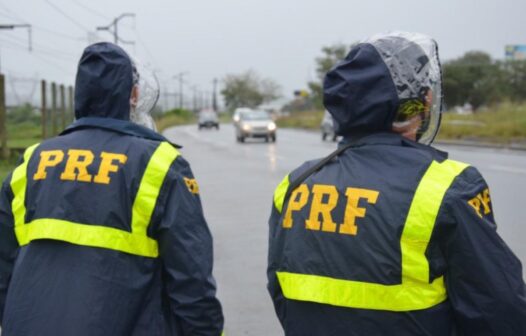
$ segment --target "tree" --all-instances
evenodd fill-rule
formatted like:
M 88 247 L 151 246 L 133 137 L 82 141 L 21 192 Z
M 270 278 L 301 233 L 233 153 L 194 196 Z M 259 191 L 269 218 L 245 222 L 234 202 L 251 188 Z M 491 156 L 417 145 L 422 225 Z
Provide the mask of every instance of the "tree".
M 269 102 L 278 98 L 281 96 L 281 87 L 271 79 L 267 78 L 262 78 L 253 71 L 250 70 L 240 74 L 228 74 L 223 80 L 224 87 L 221 91 L 226 105 L 228 109 L 232 110 L 238 107 L 256 107 L 261 104 Z
M 497 62 L 502 72 L 502 79 L 500 84 L 505 92 L 506 96 L 511 100 L 515 102 L 523 102 L 526 98 L 526 60 L 509 60 L 502 62 Z
M 339 62 L 344 59 L 350 49 L 349 47 L 340 43 L 322 47 L 322 56 L 315 58 L 317 79 L 318 80 L 309 82 L 308 85 L 314 104 L 320 109 L 323 105 L 323 81 L 325 76 L 327 72 Z
M 469 51 L 459 58 L 445 63 L 443 68 L 444 78 L 444 93 L 445 101 L 448 106 L 462 105 L 465 103 L 470 103 L 475 111 L 482 105 L 498 102 L 502 99 L 504 87 L 501 84 L 503 80 L 503 74 L 500 68 L 491 58 L 487 53 L 479 51 Z

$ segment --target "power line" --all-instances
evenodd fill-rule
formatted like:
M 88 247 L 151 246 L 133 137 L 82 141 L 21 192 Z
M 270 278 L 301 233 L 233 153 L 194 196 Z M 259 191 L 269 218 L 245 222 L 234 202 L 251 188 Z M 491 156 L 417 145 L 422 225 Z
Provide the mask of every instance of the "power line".
M 80 37 L 75 37 L 71 35 L 66 34 L 52 30 L 49 29 L 38 25 L 37 26 L 33 25 L 33 27 L 40 31 L 50 34 L 67 39 L 78 42 L 83 42 L 87 39 Z
M 72 23 L 78 27 L 82 29 L 87 32 L 89 32 L 89 29 L 79 23 L 65 12 L 50 1 L 49 0 L 45 0 L 45 2 L 70 21 Z
M 99 12 L 85 5 L 79 1 L 75 0 L 73 0 L 74 3 L 84 9 L 99 17 L 103 18 L 107 20 L 110 20 L 110 18 Z
M 50 56 L 54 58 L 55 59 L 59 58 L 64 60 L 67 61 L 72 61 L 76 60 L 76 58 L 71 56 L 61 55 L 55 52 L 37 49 L 33 49 L 33 53 L 30 55 L 41 56 Z M 27 47 L 26 47 L 22 44 L 16 41 L 0 39 L 0 42 L 5 43 L 7 43 L 6 47 L 15 46 L 17 50 L 27 51 Z
M 11 9 L 9 8 L 4 4 L 0 2 L 0 8 L 1 6 L 4 10 L 5 11 L 11 15 L 13 19 L 24 22 L 26 22 L 27 21 L 23 19 L 16 13 Z
M 137 39 L 148 55 L 151 59 L 155 66 L 156 68 L 158 64 L 153 54 L 149 49 L 147 45 L 143 40 L 138 30 L 135 30 Z
M 38 43 L 33 43 L 33 47 L 34 46 L 38 47 L 33 49 L 39 52 L 43 52 L 45 53 L 52 54 L 52 56 L 54 56 L 72 59 L 72 58 L 76 58 L 79 56 L 76 54 L 70 53 L 62 51 L 62 50 L 50 48 L 46 45 L 45 45 Z M 6 34 L 1 37 L 12 39 L 10 40 L 16 42 L 21 44 L 21 41 L 14 36 Z

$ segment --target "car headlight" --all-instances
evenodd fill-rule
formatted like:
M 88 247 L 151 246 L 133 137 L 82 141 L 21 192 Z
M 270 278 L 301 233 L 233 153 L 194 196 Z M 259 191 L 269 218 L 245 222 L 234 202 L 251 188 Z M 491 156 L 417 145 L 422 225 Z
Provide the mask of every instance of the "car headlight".
M 272 123 L 269 123 L 267 127 L 269 131 L 274 131 L 276 128 L 276 124 L 274 122 L 270 122 Z
M 251 126 L 248 124 L 243 124 L 242 127 L 243 131 L 249 131 L 251 130 Z

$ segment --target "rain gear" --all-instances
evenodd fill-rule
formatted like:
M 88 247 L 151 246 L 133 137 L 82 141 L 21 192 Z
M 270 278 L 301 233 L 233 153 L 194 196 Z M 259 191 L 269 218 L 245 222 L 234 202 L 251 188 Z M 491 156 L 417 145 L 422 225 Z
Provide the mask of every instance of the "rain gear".
M 33 232 L 35 236 L 47 238 L 30 240 L 21 246 L 14 228 L 19 206 L 13 200 L 18 192 L 13 186 L 14 173 L 3 182 L 0 197 L 0 313 L 3 335 L 123 335 L 220 335 L 223 327 L 222 308 L 216 297 L 216 287 L 212 272 L 213 261 L 212 238 L 203 214 L 197 186 L 188 163 L 179 155 L 168 163 L 166 175 L 152 180 L 159 185 L 143 239 L 153 243 L 156 257 L 135 254 L 122 251 L 115 243 L 115 239 L 109 241 L 110 248 L 100 247 L 97 234 L 90 243 L 82 236 L 57 233 L 53 226 L 47 226 L 48 232 Z M 80 61 L 76 84 L 75 113 L 77 120 L 59 136 L 42 142 L 21 164 L 27 164 L 24 223 L 46 223 L 70 225 L 91 229 L 101 226 L 101 240 L 105 232 L 120 232 L 116 237 L 129 235 L 133 218 L 137 216 L 135 204 L 152 157 L 161 146 L 171 153 L 178 152 L 163 136 L 129 121 L 132 72 L 130 59 L 123 50 L 112 44 L 100 43 L 87 47 Z M 93 153 L 93 160 L 82 176 L 80 167 L 72 177 L 64 173 L 73 149 Z M 42 158 L 50 151 L 63 151 L 64 159 L 48 165 L 41 175 Z M 110 162 L 107 179 L 96 177 L 103 168 L 104 154 L 119 153 L 116 159 Z
M 340 336 L 423 335 L 434 336 L 457 335 L 526 335 L 526 295 L 521 263 L 497 233 L 488 185 L 475 167 L 448 160 L 446 153 L 410 140 L 389 131 L 397 111 L 398 97 L 387 66 L 373 44 L 365 43 L 355 47 L 344 62 L 329 72 L 324 85 L 326 107 L 333 116 L 344 139 L 339 145 L 351 147 L 305 179 L 288 198 L 284 196 L 289 185 L 320 160 L 306 162 L 288 175 L 276 190 L 269 224 L 268 289 L 286 336 Z M 412 309 L 398 304 L 418 302 L 424 294 L 417 289 L 404 296 L 389 297 L 390 290 L 405 283 L 427 289 L 430 283 L 441 283 L 445 293 L 441 299 L 424 308 Z M 429 180 L 428 172 L 434 167 L 449 163 L 459 168 L 436 205 L 427 201 L 436 196 L 436 192 L 422 193 L 417 190 L 433 190 L 435 183 L 422 183 Z M 418 235 L 430 225 L 429 241 L 405 239 L 410 224 L 419 227 L 414 233 Z M 436 215 L 428 223 L 422 216 L 413 224 L 407 220 L 417 210 L 425 214 L 435 207 Z M 405 252 L 409 248 L 421 249 L 423 264 L 414 263 L 421 256 Z M 419 269 L 426 275 L 425 279 L 409 278 L 407 273 L 418 273 Z M 377 296 L 368 296 L 369 291 L 384 293 Z M 412 260 L 403 260 L 402 255 L 411 256 Z

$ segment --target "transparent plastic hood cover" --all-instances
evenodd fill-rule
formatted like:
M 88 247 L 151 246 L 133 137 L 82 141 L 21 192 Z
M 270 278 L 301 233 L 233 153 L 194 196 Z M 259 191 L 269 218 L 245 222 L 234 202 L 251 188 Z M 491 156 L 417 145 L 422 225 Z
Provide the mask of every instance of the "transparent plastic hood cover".
M 439 127 L 442 108 L 442 77 L 437 44 L 433 39 L 423 34 L 402 32 L 391 32 L 383 34 L 378 34 L 364 41 L 374 46 L 387 66 L 397 91 L 400 104 L 393 126 L 400 126 L 409 125 L 417 115 L 421 118 L 416 131 L 416 138 L 420 143 L 430 144 L 436 136 Z
M 160 86 L 154 72 L 149 67 L 134 59 L 132 60 L 135 67 L 134 74 L 134 82 L 138 87 L 138 100 L 135 108 L 132 107 L 130 113 L 130 120 L 133 122 L 156 131 L 155 124 L 151 114 L 159 98 L 160 92 Z

